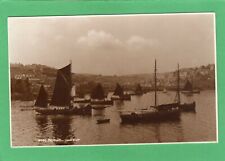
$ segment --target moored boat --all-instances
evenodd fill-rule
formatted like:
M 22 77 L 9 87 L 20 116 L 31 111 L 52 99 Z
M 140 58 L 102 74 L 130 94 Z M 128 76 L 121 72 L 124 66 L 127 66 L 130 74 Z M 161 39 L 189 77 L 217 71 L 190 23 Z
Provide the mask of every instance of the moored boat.
M 82 103 L 81 104 L 75 103 L 73 101 L 74 94 L 72 85 L 71 66 L 71 62 L 70 64 L 62 68 L 57 71 L 57 75 L 53 94 L 50 104 L 48 102 L 48 97 L 47 93 L 44 88 L 44 86 L 41 86 L 35 105 L 35 111 L 38 113 L 48 115 L 57 115 L 55 114 L 70 115 L 76 114 L 83 115 L 89 115 L 91 114 L 91 110 L 92 108 L 90 104 Z
M 196 104 L 197 103 L 193 102 L 191 103 L 187 103 L 179 104 L 180 111 L 181 110 L 183 111 L 186 112 L 184 111 L 189 112 L 196 112 L 195 108 Z
M 165 87 L 163 90 L 163 93 L 167 93 L 167 89 Z
M 151 108 L 151 109 L 135 111 L 127 113 L 124 113 L 120 115 L 122 123 L 132 123 L 145 122 L 149 122 L 149 121 L 153 122 L 170 121 L 179 120 L 180 118 L 180 112 L 177 108 L 164 110 L 159 110 L 156 108 Z
M 102 118 L 104 119 L 99 119 L 97 120 L 97 124 L 109 123 L 110 121 L 110 119 Z
M 99 100 L 95 100 L 93 99 L 90 101 L 91 105 L 113 105 L 113 100 L 107 99 Z
M 142 88 L 140 84 L 137 84 L 135 91 L 135 95 L 143 95 L 143 91 Z
M 120 101 L 129 100 L 127 101 L 131 100 L 131 95 L 127 93 L 124 93 L 123 87 L 119 85 L 121 84 L 117 83 L 116 86 L 115 90 L 112 96 L 111 95 L 111 100 L 122 100 Z
M 192 96 L 194 94 L 200 94 L 200 90 L 199 89 L 195 89 L 193 88 L 193 84 L 188 80 L 187 80 L 185 85 L 182 91 L 180 92 L 188 96 Z
M 106 108 L 106 105 L 92 105 L 92 109 L 97 110 L 102 110 Z
M 91 95 L 91 99 L 90 104 L 93 106 L 102 106 L 113 105 L 113 101 L 109 99 L 105 98 L 108 96 L 106 96 L 102 86 L 99 82 L 93 90 L 92 89 Z
M 179 104 L 179 108 L 181 111 L 188 112 L 195 112 L 195 108 L 196 104 L 195 101 L 191 103 L 183 103 L 183 104 L 181 103 L 180 92 L 180 76 L 179 65 L 178 63 L 177 76 L 177 103 Z M 192 85 L 190 84 L 186 86 L 191 86 L 192 88 Z
M 145 122 L 152 121 L 150 122 L 157 121 L 166 121 L 179 120 L 180 118 L 180 111 L 179 107 L 177 103 L 165 104 L 157 105 L 157 84 L 156 65 L 156 59 L 155 61 L 155 76 L 154 83 L 155 101 L 155 105 L 143 110 L 137 110 L 129 112 L 122 113 L 120 114 L 121 122 L 124 123 L 130 123 Z

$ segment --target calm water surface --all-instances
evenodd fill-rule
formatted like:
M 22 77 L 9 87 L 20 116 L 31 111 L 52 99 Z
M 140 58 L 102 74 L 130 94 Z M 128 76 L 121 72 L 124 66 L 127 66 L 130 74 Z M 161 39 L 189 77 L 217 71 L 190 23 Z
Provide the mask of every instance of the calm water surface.
M 114 102 L 114 105 L 109 107 L 102 111 L 93 111 L 92 116 L 64 116 L 60 115 L 54 116 L 45 116 L 37 114 L 32 110 L 28 109 L 32 107 L 23 107 L 25 106 L 34 104 L 31 102 L 12 101 L 11 113 L 12 133 L 12 146 L 31 146 L 44 145 L 67 144 L 75 144 L 79 145 L 84 144 L 113 144 L 136 143 L 149 143 L 172 142 L 189 142 L 212 141 L 216 141 L 216 116 L 215 95 L 215 91 L 201 91 L 201 93 L 190 96 L 181 95 L 182 102 L 189 102 L 196 101 L 196 113 L 188 112 L 181 114 L 181 118 L 179 121 L 156 123 L 140 123 L 132 125 L 133 124 L 121 124 L 120 116 L 119 115 L 121 110 L 129 110 L 147 107 L 154 104 L 154 93 L 148 93 L 141 96 L 132 96 L 131 101 L 126 101 L 122 102 L 118 101 Z M 158 97 L 158 102 L 163 103 L 168 103 L 173 101 L 175 96 L 175 92 L 171 92 L 165 93 L 159 92 Z M 96 124 L 96 120 L 101 117 L 110 118 L 110 123 L 102 124 Z M 25 108 L 29 110 L 20 111 Z

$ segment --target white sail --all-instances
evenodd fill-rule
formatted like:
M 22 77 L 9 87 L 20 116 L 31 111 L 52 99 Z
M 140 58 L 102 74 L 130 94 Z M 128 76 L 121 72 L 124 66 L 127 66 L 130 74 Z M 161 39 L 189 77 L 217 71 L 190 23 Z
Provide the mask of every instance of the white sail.
M 71 97 L 75 97 L 76 95 L 76 88 L 74 84 L 71 89 Z

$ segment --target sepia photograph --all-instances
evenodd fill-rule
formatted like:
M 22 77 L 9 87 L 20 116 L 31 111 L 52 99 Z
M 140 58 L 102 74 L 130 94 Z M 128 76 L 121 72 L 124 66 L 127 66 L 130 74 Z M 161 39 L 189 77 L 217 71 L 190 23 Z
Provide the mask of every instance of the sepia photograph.
M 24 17 L 8 17 L 8 39 L 10 95 L 10 125 L 11 147 L 18 147 L 71 146 L 149 144 L 218 143 L 217 120 L 216 49 L 215 13 L 175 13 L 173 14 L 140 14 L 106 15 L 64 16 Z

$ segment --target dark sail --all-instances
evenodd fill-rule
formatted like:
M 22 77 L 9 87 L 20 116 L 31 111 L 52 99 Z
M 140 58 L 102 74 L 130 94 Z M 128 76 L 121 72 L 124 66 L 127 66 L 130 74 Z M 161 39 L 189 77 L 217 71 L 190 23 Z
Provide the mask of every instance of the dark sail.
M 142 94 L 143 92 L 142 88 L 140 84 L 138 84 L 135 91 L 136 94 Z
M 192 91 L 193 88 L 191 83 L 188 79 L 183 89 L 184 90 L 188 91 Z
M 94 99 L 104 99 L 105 98 L 105 94 L 102 86 L 99 82 L 97 85 L 93 90 L 91 94 L 91 98 Z
M 114 92 L 114 95 L 123 96 L 124 95 L 124 91 L 122 87 L 117 83 L 116 88 Z
M 41 85 L 38 96 L 35 103 L 35 106 L 42 107 L 47 107 L 48 103 L 48 95 L 43 85 Z
M 57 76 L 56 80 L 53 94 L 51 102 L 51 105 L 60 106 L 68 106 L 70 105 L 71 97 L 70 92 L 71 94 L 71 85 L 72 87 L 71 80 L 71 64 L 70 64 L 65 67 L 58 70 L 57 72 Z

